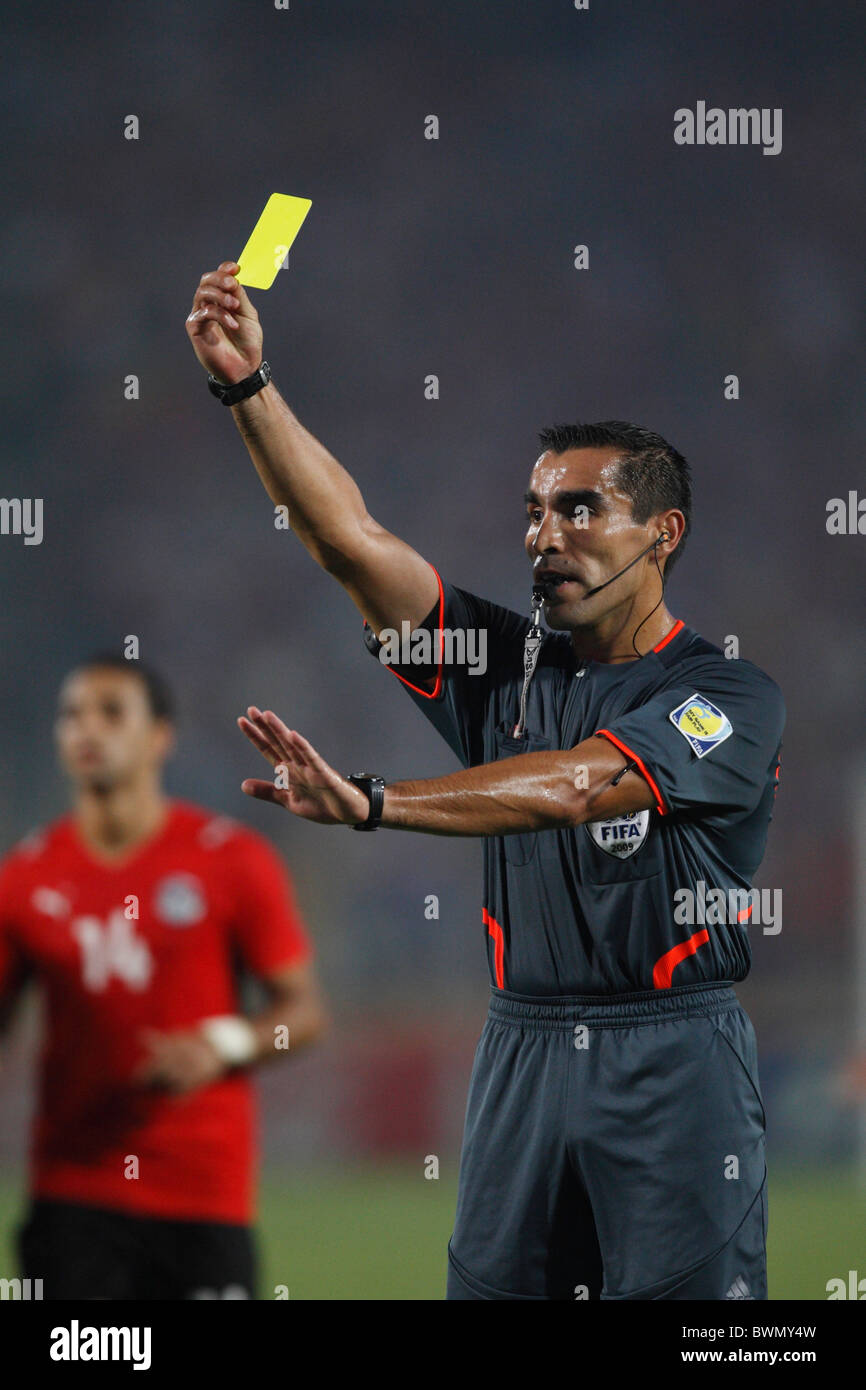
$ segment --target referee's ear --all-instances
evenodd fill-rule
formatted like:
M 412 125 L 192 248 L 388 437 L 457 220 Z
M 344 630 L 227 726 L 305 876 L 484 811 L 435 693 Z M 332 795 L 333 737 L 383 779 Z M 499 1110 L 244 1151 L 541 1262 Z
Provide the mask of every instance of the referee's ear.
M 654 552 L 660 563 L 664 562 L 664 573 L 668 573 L 672 565 L 675 553 L 681 548 L 685 538 L 686 524 L 684 513 L 676 509 L 669 509 L 655 517 L 657 544 Z

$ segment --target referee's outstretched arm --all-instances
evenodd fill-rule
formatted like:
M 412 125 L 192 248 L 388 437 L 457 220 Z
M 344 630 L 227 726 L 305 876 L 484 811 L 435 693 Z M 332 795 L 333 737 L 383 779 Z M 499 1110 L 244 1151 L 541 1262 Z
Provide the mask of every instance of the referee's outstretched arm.
M 445 835 L 479 837 L 575 826 L 589 821 L 648 809 L 657 803 L 653 792 L 630 759 L 603 737 L 591 737 L 570 749 L 526 754 L 467 768 L 444 777 L 390 784 L 385 790 L 380 825 L 388 828 Z M 279 786 L 266 779 L 246 779 L 241 785 L 245 794 L 279 805 L 298 816 L 322 824 L 364 824 L 371 806 L 364 792 L 330 766 L 302 734 L 288 728 L 276 714 L 251 706 L 237 724 L 270 765 L 283 771 Z
M 367 512 L 360 490 L 345 469 L 298 421 L 271 381 L 254 395 L 230 408 L 268 494 L 275 504 L 288 506 L 291 527 L 320 566 L 340 582 L 377 634 L 384 628 L 398 628 L 405 619 L 413 629 L 428 615 L 438 598 L 438 584 L 432 568 L 415 550 L 379 525 Z M 201 278 L 185 325 L 198 360 L 217 380 L 234 385 L 257 372 L 262 360 L 262 332 L 257 311 L 237 278 L 238 262 L 227 261 Z

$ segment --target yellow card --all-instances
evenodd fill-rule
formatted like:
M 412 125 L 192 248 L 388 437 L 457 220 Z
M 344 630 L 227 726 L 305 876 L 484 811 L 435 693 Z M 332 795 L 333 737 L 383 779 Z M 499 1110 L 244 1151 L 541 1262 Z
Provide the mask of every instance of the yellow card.
M 311 206 L 311 199 L 273 193 L 269 198 L 238 260 L 240 268 L 237 278 L 242 285 L 263 289 L 270 289 Z

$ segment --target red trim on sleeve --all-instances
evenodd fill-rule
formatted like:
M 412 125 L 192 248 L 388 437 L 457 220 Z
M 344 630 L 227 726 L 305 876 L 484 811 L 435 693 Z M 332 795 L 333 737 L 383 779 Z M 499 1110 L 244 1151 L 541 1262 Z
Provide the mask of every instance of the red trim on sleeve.
M 683 620 L 677 620 L 674 625 L 665 637 L 653 648 L 653 652 L 659 652 L 674 639 L 684 626 Z
M 653 973 L 653 982 L 654 988 L 659 989 L 669 988 L 671 984 L 672 974 L 677 965 L 684 959 L 696 953 L 700 946 L 706 943 L 709 939 L 709 933 L 705 928 L 696 933 L 688 940 L 677 945 L 661 956 L 655 965 Z
M 603 736 L 610 741 L 631 760 L 634 761 L 642 775 L 648 784 L 656 799 L 658 814 L 663 815 L 667 814 L 667 808 L 659 788 L 643 762 L 631 749 L 607 729 L 597 730 L 597 736 Z
M 488 935 L 494 939 L 494 965 L 495 981 L 498 988 L 504 989 L 504 936 L 502 928 L 485 908 L 482 913 L 483 924 L 488 927 Z
M 437 673 L 434 687 L 431 692 L 413 684 L 391 667 L 388 668 L 393 675 L 411 690 L 425 698 L 436 699 L 442 690 L 442 674 L 444 651 L 444 640 L 442 634 L 442 629 L 444 614 L 444 592 L 441 578 L 435 567 L 431 563 L 430 567 L 436 576 L 439 590 L 439 609 L 436 630 L 439 636 L 439 650 L 437 660 Z

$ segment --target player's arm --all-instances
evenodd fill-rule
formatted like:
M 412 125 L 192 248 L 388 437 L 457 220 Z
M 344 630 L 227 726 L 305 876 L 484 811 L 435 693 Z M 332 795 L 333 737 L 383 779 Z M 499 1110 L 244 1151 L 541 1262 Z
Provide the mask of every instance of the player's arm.
M 304 428 L 271 382 L 252 397 L 230 408 L 270 500 L 288 508 L 290 525 L 318 564 L 340 582 L 378 635 L 384 627 L 398 628 L 405 619 L 415 628 L 428 615 L 438 598 L 438 584 L 432 568 L 418 553 L 371 518 L 356 483 L 327 449 Z M 235 383 L 257 371 L 262 359 L 262 332 L 257 311 L 236 278 L 238 263 L 229 260 L 201 278 L 186 327 L 199 363 L 223 382 Z
M 381 824 L 390 828 L 446 835 L 485 836 L 570 827 L 590 821 L 662 805 L 637 763 L 605 738 L 595 736 L 567 750 L 523 754 L 466 769 L 440 778 L 393 783 L 386 788 Z M 272 766 L 286 769 L 278 784 L 250 778 L 241 785 L 247 794 L 279 804 L 295 814 L 325 824 L 356 824 L 367 819 L 369 807 L 366 794 L 330 767 L 302 735 L 288 729 L 276 715 L 251 708 L 247 718 L 238 721 L 241 728 Z
M 4 986 L 0 992 L 0 1048 L 5 1042 L 27 982 L 26 976 L 22 974 L 13 981 Z
M 13 859 L 7 858 L 0 867 L 0 1042 L 4 1041 L 12 1023 L 20 1001 L 34 974 L 33 967 L 14 937 L 15 905 L 18 895 L 15 890 L 16 876 Z
M 297 1051 L 318 1040 L 328 1024 L 313 965 L 298 963 L 269 971 L 258 976 L 269 998 L 266 1007 L 251 1019 L 239 1014 L 207 1018 L 196 1026 L 166 1031 L 145 1028 L 141 1035 L 149 1054 L 134 1073 L 137 1084 L 183 1094 L 220 1079 L 236 1067 L 250 1067 L 275 1058 L 295 1055 Z
M 315 970 L 311 962 L 286 966 L 260 977 L 269 998 L 267 1006 L 249 1021 L 255 1035 L 257 1049 L 254 1061 L 263 1062 L 292 1053 L 321 1039 L 327 1028 L 328 1020 L 321 991 Z
M 291 1056 L 322 1036 L 327 1022 L 323 999 L 312 958 L 314 950 L 296 903 L 292 881 L 281 858 L 263 838 L 247 833 L 233 835 L 226 848 L 226 948 L 263 987 L 268 1000 L 263 1009 L 252 1018 L 239 1012 L 205 1017 L 193 1025 L 169 1031 L 145 1030 L 141 1036 L 148 1053 L 137 1074 L 139 1083 L 182 1093 L 214 1081 L 236 1067 L 248 1067 L 281 1056 Z

